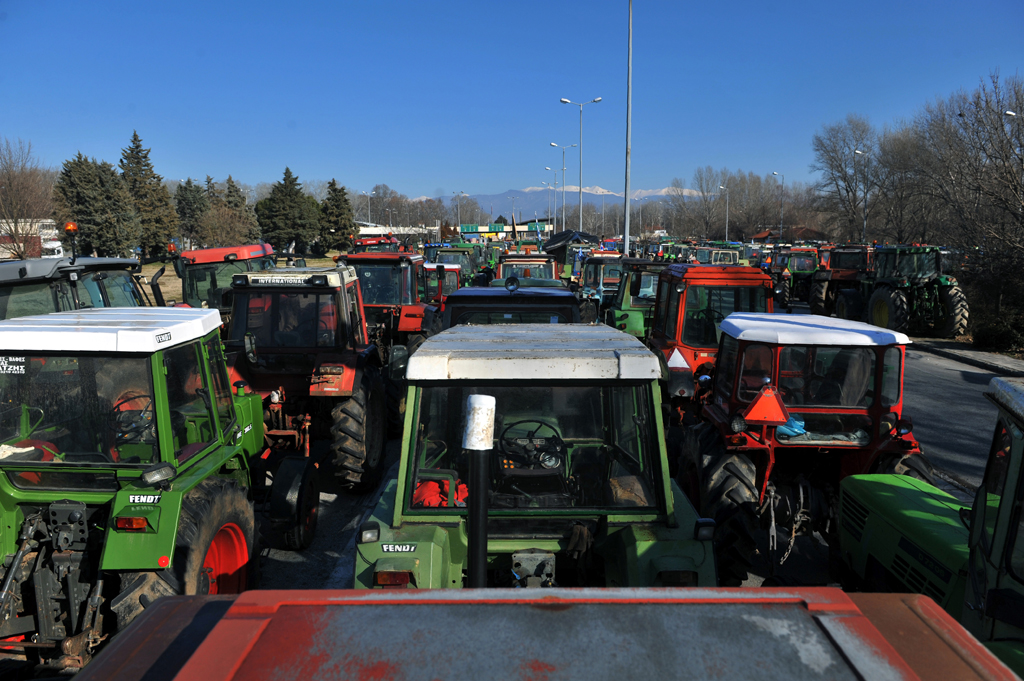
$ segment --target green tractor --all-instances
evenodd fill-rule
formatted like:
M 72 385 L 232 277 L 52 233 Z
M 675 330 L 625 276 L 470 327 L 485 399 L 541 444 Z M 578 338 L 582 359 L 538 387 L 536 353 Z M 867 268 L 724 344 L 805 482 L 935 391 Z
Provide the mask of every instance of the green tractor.
M 934 600 L 1017 674 L 1024 675 L 1024 520 L 1021 515 L 1024 480 L 1024 378 L 993 378 L 987 395 L 999 411 L 984 476 L 970 508 L 932 485 L 905 476 L 883 475 L 851 476 L 842 481 L 839 509 L 839 531 L 844 587 L 867 591 L 923 593 Z
M 294 500 L 303 496 L 312 471 L 301 456 L 282 460 L 270 469 L 265 453 L 261 400 L 242 384 L 230 385 L 219 333 L 221 319 L 216 310 L 152 308 L 129 310 L 83 310 L 0 322 L 0 557 L 0 674 L 72 674 L 89 661 L 104 640 L 122 629 L 155 600 L 171 594 L 234 594 L 254 585 L 257 550 L 256 508 L 271 508 L 271 521 L 285 533 L 315 526 L 315 515 L 297 518 Z
M 969 307 L 966 297 L 955 278 L 942 273 L 942 249 L 934 246 L 900 246 L 876 246 L 874 274 L 862 276 L 859 290 L 848 290 L 839 292 L 845 299 L 842 304 L 837 302 L 837 311 L 842 307 L 851 316 L 862 309 L 863 320 L 876 326 L 912 334 L 932 335 L 945 338 L 955 337 L 965 333 L 969 319 Z
M 671 263 L 667 262 L 652 262 L 646 259 L 622 258 L 622 277 L 620 285 L 610 306 L 605 313 L 605 323 L 609 326 L 623 331 L 643 341 L 647 336 L 653 320 L 659 274 Z
M 428 339 L 410 359 L 407 376 L 410 382 L 398 478 L 388 484 L 370 518 L 358 528 L 355 588 L 436 588 L 566 586 L 716 586 L 712 522 L 699 516 L 669 475 L 662 427 L 659 360 L 633 337 L 602 325 L 523 324 L 486 327 L 457 326 Z

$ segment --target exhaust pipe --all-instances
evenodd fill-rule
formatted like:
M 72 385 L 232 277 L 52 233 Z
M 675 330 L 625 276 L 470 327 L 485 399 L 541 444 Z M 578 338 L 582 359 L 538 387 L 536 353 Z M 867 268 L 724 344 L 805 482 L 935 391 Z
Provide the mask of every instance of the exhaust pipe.
M 469 495 L 467 533 L 468 548 L 467 553 L 467 584 L 469 588 L 485 588 L 487 584 L 487 533 L 489 485 L 489 462 L 492 457 L 494 421 L 496 401 L 492 395 L 470 395 L 467 399 L 466 409 L 467 415 L 462 447 L 469 452 Z

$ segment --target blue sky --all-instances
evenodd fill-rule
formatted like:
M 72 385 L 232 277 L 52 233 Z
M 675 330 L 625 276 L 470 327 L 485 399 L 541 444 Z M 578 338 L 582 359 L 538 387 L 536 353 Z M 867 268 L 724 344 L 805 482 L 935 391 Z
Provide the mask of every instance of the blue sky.
M 622 191 L 624 175 L 627 5 L 626 0 L 504 3 L 481 1 L 284 2 L 0 0 L 0 137 L 27 139 L 44 161 L 56 166 L 79 151 L 115 163 L 134 130 L 139 132 L 159 173 L 170 179 L 232 176 L 243 182 L 277 181 L 287 165 L 302 179 L 331 179 L 360 191 L 382 182 L 407 195 L 486 194 L 541 184 L 562 158 L 548 143 L 573 144 L 579 137 L 578 108 L 557 101 L 604 98 L 584 111 L 584 185 Z M 811 180 L 811 137 L 823 125 L 857 112 L 879 126 L 912 116 L 927 102 L 976 85 L 993 71 L 1024 76 L 1024 2 L 1017 0 L 962 2 L 651 2 L 634 2 L 633 188 L 664 188 L 676 176 L 688 181 L 697 166 L 785 173 L 787 182 Z M 570 149 L 566 181 L 574 185 L 579 163 Z

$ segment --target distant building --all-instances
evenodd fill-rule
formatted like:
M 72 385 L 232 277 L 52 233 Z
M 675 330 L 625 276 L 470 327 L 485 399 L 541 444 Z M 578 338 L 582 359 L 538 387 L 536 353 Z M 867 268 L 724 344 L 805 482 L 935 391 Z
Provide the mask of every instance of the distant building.
M 24 250 L 25 256 L 30 258 L 43 257 L 63 257 L 63 248 L 58 239 L 58 234 L 55 222 L 51 219 L 43 219 L 17 225 L 18 234 L 14 234 L 15 226 L 9 221 L 0 220 L 0 259 L 14 259 L 18 257 L 17 251 Z M 20 249 L 15 244 L 21 245 Z

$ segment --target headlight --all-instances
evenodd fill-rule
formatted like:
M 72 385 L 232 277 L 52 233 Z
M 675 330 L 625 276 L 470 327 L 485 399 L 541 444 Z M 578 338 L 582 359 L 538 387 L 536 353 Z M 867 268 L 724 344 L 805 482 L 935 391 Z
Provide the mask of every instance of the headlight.
M 741 433 L 747 430 L 748 426 L 744 418 L 741 414 L 737 414 L 730 420 L 730 428 L 735 433 Z

